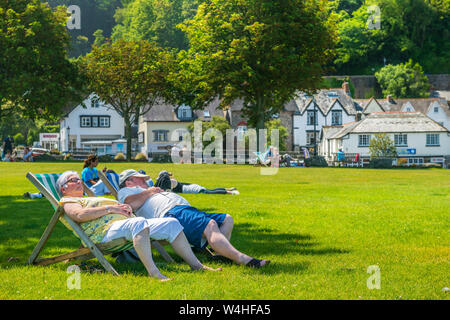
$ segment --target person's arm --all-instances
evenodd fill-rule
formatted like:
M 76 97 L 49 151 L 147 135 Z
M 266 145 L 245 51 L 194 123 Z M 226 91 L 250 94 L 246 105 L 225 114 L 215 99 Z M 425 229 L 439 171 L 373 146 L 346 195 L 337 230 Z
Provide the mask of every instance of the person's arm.
M 133 194 L 126 197 L 123 202 L 126 204 L 130 205 L 133 210 L 135 211 L 139 209 L 145 202 L 146 200 L 155 194 L 163 191 L 163 190 L 157 187 L 151 187 L 137 194 Z
M 64 203 L 64 210 L 68 216 L 76 222 L 79 223 L 90 221 L 104 216 L 110 214 L 121 214 L 127 217 L 131 217 L 132 211 L 131 207 L 129 205 L 123 204 L 109 205 L 97 207 L 88 208 L 84 208 L 78 203 Z

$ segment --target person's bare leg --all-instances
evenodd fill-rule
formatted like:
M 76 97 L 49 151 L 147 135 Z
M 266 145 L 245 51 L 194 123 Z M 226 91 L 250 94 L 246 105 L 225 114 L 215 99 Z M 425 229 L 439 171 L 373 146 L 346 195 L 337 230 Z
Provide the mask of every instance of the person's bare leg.
M 241 252 L 234 248 L 225 236 L 225 235 L 221 233 L 216 222 L 212 219 L 208 224 L 203 233 L 209 243 L 215 252 L 232 260 L 238 264 L 246 264 L 252 260 L 253 258 Z M 266 260 L 262 260 L 260 266 L 264 266 L 267 262 Z
M 156 266 L 153 260 L 151 251 L 151 247 L 148 228 L 146 228 L 136 235 L 133 240 L 133 245 L 141 261 L 144 265 L 146 269 L 150 276 L 160 279 L 163 281 L 173 280 L 167 277 L 162 274 Z
M 228 241 L 230 241 L 232 232 L 234 225 L 234 221 L 232 217 L 232 216 L 227 214 L 219 229 L 222 234 L 226 237 Z
M 186 261 L 193 270 L 201 270 L 218 271 L 222 270 L 221 268 L 215 269 L 209 267 L 202 264 L 197 258 L 192 251 L 184 232 L 180 232 L 176 238 L 171 244 L 176 253 L 185 261 Z

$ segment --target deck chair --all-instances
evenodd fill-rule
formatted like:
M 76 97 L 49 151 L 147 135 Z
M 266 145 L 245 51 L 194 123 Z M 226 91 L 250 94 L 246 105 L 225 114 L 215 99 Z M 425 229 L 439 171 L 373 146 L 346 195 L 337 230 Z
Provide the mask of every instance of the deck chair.
M 90 239 L 77 223 L 70 218 L 64 211 L 63 207 L 59 205 L 58 200 L 62 197 L 57 189 L 56 182 L 60 174 L 33 174 L 29 172 L 26 176 L 35 187 L 49 200 L 55 211 L 51 219 L 39 241 L 28 260 L 28 265 L 48 265 L 63 261 L 78 260 L 82 261 L 91 259 L 95 257 L 104 268 L 113 275 L 119 275 L 105 257 L 105 255 L 127 250 L 133 247 L 133 243 L 123 238 L 117 239 L 106 243 L 96 244 Z M 49 258 L 37 259 L 59 220 L 81 240 L 83 247 L 72 252 Z M 90 196 L 94 196 L 90 190 L 84 186 L 86 193 Z
M 114 197 L 118 199 L 119 182 L 119 178 L 118 174 L 114 173 L 105 173 L 99 170 L 98 175 L 100 179 L 106 186 Z M 167 262 L 175 262 L 173 258 L 166 251 L 163 246 L 169 243 L 162 241 L 152 240 L 151 244 L 161 255 Z
M 266 166 L 270 163 L 271 159 L 269 157 L 270 147 L 269 147 L 263 152 L 253 152 L 256 158 L 256 163 L 260 162 L 259 163 Z

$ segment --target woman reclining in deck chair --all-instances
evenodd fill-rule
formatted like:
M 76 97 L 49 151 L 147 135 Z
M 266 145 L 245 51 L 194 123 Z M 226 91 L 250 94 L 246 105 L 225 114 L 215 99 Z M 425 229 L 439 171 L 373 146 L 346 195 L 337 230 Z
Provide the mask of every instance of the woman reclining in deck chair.
M 125 238 L 133 243 L 134 247 L 150 276 L 164 280 L 170 280 L 159 271 L 152 259 L 150 238 L 157 240 L 166 240 L 170 242 L 175 252 L 187 262 L 193 270 L 206 270 L 217 271 L 222 269 L 215 269 L 202 265 L 193 253 L 184 233 L 181 224 L 174 218 L 147 219 L 140 217 L 135 217 L 130 206 L 126 204 L 121 204 L 114 200 L 100 197 L 83 197 L 83 187 L 78 173 L 73 171 L 66 171 L 58 179 L 56 184 L 62 195 L 60 202 L 68 216 L 78 223 L 94 243 L 102 243 L 121 238 Z M 154 188 L 152 192 L 157 193 L 162 191 L 158 188 Z

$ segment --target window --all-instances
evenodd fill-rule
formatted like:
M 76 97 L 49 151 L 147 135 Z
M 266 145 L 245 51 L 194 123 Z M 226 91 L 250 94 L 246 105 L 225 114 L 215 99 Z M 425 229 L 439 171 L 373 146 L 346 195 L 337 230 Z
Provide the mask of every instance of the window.
M 186 105 L 181 105 L 178 110 L 178 118 L 181 119 L 191 119 L 192 117 L 192 112 L 190 107 Z
M 99 108 L 99 99 L 97 98 L 95 98 L 91 100 L 91 107 L 94 108 Z
M 307 131 L 306 134 L 306 144 L 309 145 L 314 145 L 314 131 Z M 319 133 L 320 132 L 316 131 L 316 143 L 320 142 L 319 141 Z
M 110 118 L 105 116 L 101 117 L 99 117 L 99 126 L 102 127 L 110 127 Z
M 361 135 L 357 136 L 359 137 L 359 142 L 358 146 L 361 147 L 368 147 L 370 143 L 370 135 Z
M 157 142 L 167 142 L 168 140 L 168 131 L 166 130 L 155 130 L 153 131 L 154 135 L 154 141 Z
M 307 111 L 307 125 L 316 125 L 318 124 L 317 117 L 317 112 L 313 111 Z
M 419 165 L 424 163 L 424 159 L 422 158 L 408 158 L 408 165 L 412 165 L 416 164 L 415 165 L 419 164 Z
M 342 125 L 342 111 L 340 110 L 335 110 L 337 111 L 332 111 L 332 121 L 331 125 Z
M 96 127 L 109 128 L 110 126 L 110 116 L 81 116 L 80 119 L 80 127 L 91 127 L 98 128 Z
M 80 119 L 80 127 L 91 127 L 91 117 L 89 116 L 81 116 Z
M 439 146 L 439 134 L 427 134 L 426 137 L 426 146 Z
M 395 146 L 407 146 L 407 134 L 395 134 L 394 137 Z
M 439 111 L 439 107 L 434 107 L 434 113 L 438 113 Z
M 208 110 L 204 110 L 203 114 L 204 112 L 204 117 L 206 118 L 210 118 L 210 112 Z

